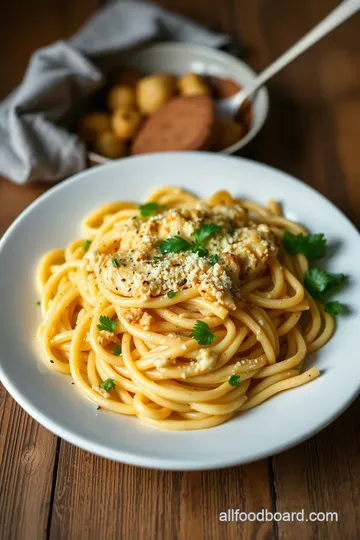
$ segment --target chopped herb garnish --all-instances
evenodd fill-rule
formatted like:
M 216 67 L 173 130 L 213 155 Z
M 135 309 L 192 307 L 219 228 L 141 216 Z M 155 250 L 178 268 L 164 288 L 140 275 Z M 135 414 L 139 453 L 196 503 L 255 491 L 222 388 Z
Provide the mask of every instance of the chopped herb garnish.
M 201 227 L 197 230 L 196 231 L 194 235 L 195 241 L 196 244 L 200 244 L 200 245 L 210 236 L 216 232 L 221 228 L 220 225 L 214 224 L 206 224 Z
M 235 233 L 235 228 L 228 228 L 228 232 L 232 237 Z
M 88 251 L 89 248 L 92 242 L 91 240 L 86 240 L 83 245 L 84 246 L 82 246 L 85 252 Z
M 214 334 L 206 322 L 199 320 L 197 320 L 190 335 L 192 337 L 201 345 L 211 345 L 216 339 Z
M 229 384 L 234 387 L 238 387 L 240 384 L 240 376 L 238 375 L 231 375 L 230 377 L 229 375 L 228 382 Z
M 157 261 L 161 261 L 162 259 L 162 258 L 158 256 L 154 256 L 153 259 L 153 260 Z
M 108 392 L 113 389 L 114 389 L 116 385 L 115 384 L 114 380 L 112 378 L 108 378 L 100 384 L 100 387 L 104 389 L 104 390 Z
M 102 331 L 114 332 L 115 329 L 117 325 L 117 322 L 110 318 L 106 316 L 101 315 L 99 319 L 99 323 L 97 327 L 100 331 L 104 330 Z
M 178 253 L 189 250 L 191 248 L 191 244 L 184 239 L 180 236 L 175 236 L 169 238 L 165 240 L 159 244 L 159 250 L 163 253 Z
M 338 301 L 329 301 L 331 302 L 327 302 L 324 306 L 324 311 L 334 316 L 336 316 L 343 313 L 344 311 L 344 305 L 342 304 Z
M 117 268 L 120 266 L 118 259 L 114 258 L 112 260 L 112 265 Z
M 209 256 L 209 260 L 210 264 L 214 265 L 214 264 L 218 262 L 218 255 L 216 254 L 214 254 Z
M 167 297 L 170 299 L 174 298 L 176 296 L 176 292 L 173 292 L 171 291 L 167 293 Z
M 199 256 L 204 257 L 208 256 L 208 250 L 203 246 L 203 242 L 210 236 L 216 232 L 221 228 L 220 225 L 214 224 L 206 224 L 199 228 L 194 234 L 195 242 L 193 242 L 191 247 L 192 251 L 198 253 Z
M 306 235 L 300 234 L 296 235 L 286 230 L 283 237 L 283 244 L 286 250 L 292 255 L 303 253 L 309 260 L 314 260 L 321 259 L 325 254 L 327 241 L 323 233 Z
M 37 306 L 40 306 L 41 304 L 40 300 L 39 302 L 38 300 L 36 303 Z
M 158 247 L 162 253 L 179 253 L 185 251 L 187 251 L 191 249 L 194 253 L 198 253 L 199 256 L 204 257 L 208 255 L 208 250 L 203 246 L 203 242 L 210 236 L 216 232 L 221 228 L 219 225 L 213 224 L 208 224 L 201 227 L 196 231 L 194 235 L 195 241 L 191 243 L 186 240 L 180 236 L 171 237 L 164 241 L 160 243 Z
M 208 249 L 202 247 L 201 245 L 194 243 L 192 246 L 192 250 L 193 252 L 198 254 L 201 257 L 206 257 L 208 254 Z
M 145 204 L 144 204 L 139 207 L 140 211 L 142 217 L 148 217 L 156 213 L 160 210 L 161 206 L 158 203 L 154 202 L 150 202 Z
M 113 353 L 116 356 L 120 356 L 121 354 L 121 346 L 117 344 L 114 346 Z
M 308 292 L 315 298 L 319 299 L 321 298 L 335 288 L 344 283 L 347 277 L 343 274 L 332 274 L 318 268 L 313 268 L 306 271 L 304 275 L 304 285 Z

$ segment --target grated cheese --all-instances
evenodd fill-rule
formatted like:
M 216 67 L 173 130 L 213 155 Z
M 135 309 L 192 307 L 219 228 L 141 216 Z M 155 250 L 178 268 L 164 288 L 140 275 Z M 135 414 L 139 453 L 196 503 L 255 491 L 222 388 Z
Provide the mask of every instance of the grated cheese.
M 210 207 L 204 203 L 194 209 L 170 209 L 147 219 L 128 220 L 122 227 L 122 235 L 119 241 L 119 252 L 115 254 L 118 263 L 116 267 L 112 264 L 113 254 L 100 254 L 93 252 L 86 253 L 87 267 L 91 268 L 98 280 L 114 293 L 126 297 L 136 297 L 146 300 L 153 297 L 163 296 L 170 292 L 178 293 L 193 287 L 206 299 L 212 302 L 216 302 L 230 310 L 236 310 L 235 298 L 239 298 L 242 284 L 247 278 L 257 275 L 263 271 L 270 258 L 277 250 L 271 231 L 266 224 L 253 224 L 248 221 L 247 212 L 239 205 L 228 206 L 222 205 Z M 190 250 L 185 252 L 161 254 L 160 259 L 157 246 L 162 240 L 179 235 L 189 242 L 194 241 L 194 234 L 202 225 L 212 223 L 222 226 L 217 232 L 205 240 L 203 246 L 209 253 L 218 255 L 218 261 L 212 265 L 207 257 L 202 257 Z M 146 329 L 150 328 L 152 322 L 148 317 L 142 318 L 139 311 L 125 315 L 127 320 L 136 321 Z

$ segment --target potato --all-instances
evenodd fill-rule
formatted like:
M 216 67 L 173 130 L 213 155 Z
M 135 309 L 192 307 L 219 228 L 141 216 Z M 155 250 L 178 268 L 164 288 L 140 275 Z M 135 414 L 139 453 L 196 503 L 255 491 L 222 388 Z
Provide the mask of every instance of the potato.
M 135 104 L 135 93 L 134 89 L 129 86 L 121 85 L 117 85 L 112 88 L 109 93 L 107 101 L 108 106 L 110 110 L 114 111 L 120 108 L 133 108 Z
M 111 130 L 107 130 L 99 133 L 94 142 L 93 146 L 93 150 L 97 153 L 105 157 L 110 159 L 114 159 L 122 157 L 126 155 L 126 146 L 125 142 L 116 137 L 116 136 Z
M 134 68 L 123 68 L 115 77 L 116 84 L 129 86 L 135 88 L 136 85 L 141 76 L 139 72 L 139 71 Z
M 131 139 L 134 135 L 139 127 L 142 118 L 140 113 L 134 109 L 117 109 L 114 113 L 112 117 L 112 128 L 115 135 L 120 139 L 126 140 L 127 139 Z
M 180 78 L 178 82 L 178 87 L 181 95 L 185 96 L 204 95 L 210 95 L 210 91 L 208 87 L 205 83 L 201 76 L 194 73 L 187 73 Z
M 243 87 L 239 83 L 231 79 L 228 79 L 215 76 L 209 76 L 208 79 L 211 88 L 212 87 L 215 99 L 225 99 L 230 97 L 237 93 Z
M 246 126 L 242 124 L 236 122 L 231 119 L 223 118 L 218 118 L 216 121 L 215 138 L 213 148 L 214 150 L 219 151 L 229 147 L 239 141 L 246 133 Z
M 157 74 L 153 75 L 147 76 L 138 81 L 136 88 L 136 96 L 137 106 L 144 115 L 150 115 L 153 113 L 169 100 L 175 93 L 176 87 L 176 78 L 169 74 Z
M 111 118 L 108 113 L 100 112 L 93 112 L 87 114 L 81 118 L 79 124 L 78 129 L 78 133 L 80 137 L 84 141 L 89 144 L 95 140 L 99 133 L 104 131 L 110 129 L 111 125 Z

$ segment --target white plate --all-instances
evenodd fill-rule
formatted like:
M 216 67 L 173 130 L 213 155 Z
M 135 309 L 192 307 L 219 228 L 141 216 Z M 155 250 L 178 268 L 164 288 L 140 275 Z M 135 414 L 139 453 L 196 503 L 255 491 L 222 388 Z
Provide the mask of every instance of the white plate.
M 358 394 L 360 381 L 359 340 L 360 256 L 360 235 L 343 214 L 317 192 L 285 174 L 271 168 L 243 159 L 204 153 L 169 153 L 128 158 L 83 172 L 49 191 L 26 209 L 5 234 L 0 245 L 0 375 L 5 386 L 20 405 L 41 424 L 66 440 L 87 450 L 111 459 L 142 466 L 176 470 L 206 469 L 243 463 L 272 455 L 304 440 L 327 425 L 342 412 Z M 85 213 L 100 204 L 117 199 L 140 201 L 157 185 L 173 184 L 196 191 L 199 195 L 206 196 L 221 188 L 263 202 L 272 197 L 283 202 L 287 216 L 303 223 L 313 231 L 326 233 L 329 243 L 337 248 L 328 262 L 329 270 L 350 275 L 349 285 L 336 297 L 350 305 L 352 314 L 340 318 L 335 336 L 308 364 L 315 362 L 322 372 L 322 376 L 309 384 L 274 397 L 264 404 L 220 426 L 208 430 L 187 432 L 168 432 L 145 426 L 137 419 L 96 410 L 96 406 L 79 395 L 67 376 L 50 372 L 38 358 L 34 344 L 35 333 L 40 317 L 34 285 L 34 269 L 39 258 L 46 250 L 63 246 L 79 234 L 79 224 Z

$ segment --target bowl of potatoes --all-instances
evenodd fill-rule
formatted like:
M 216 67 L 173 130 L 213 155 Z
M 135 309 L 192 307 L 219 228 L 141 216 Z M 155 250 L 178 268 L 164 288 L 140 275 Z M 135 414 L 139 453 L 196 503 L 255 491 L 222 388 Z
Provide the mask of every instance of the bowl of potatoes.
M 268 114 L 268 94 L 266 88 L 261 89 L 252 103 L 244 103 L 234 120 L 217 117 L 215 105 L 217 99 L 230 97 L 255 77 L 255 72 L 242 61 L 226 53 L 206 47 L 183 43 L 161 43 L 143 47 L 130 53 L 124 54 L 119 63 L 119 67 L 115 67 L 99 99 L 80 118 L 77 124 L 77 133 L 88 149 L 90 162 L 103 163 L 110 159 L 117 159 L 130 155 L 163 151 L 203 150 L 233 154 L 248 144 L 260 130 Z

